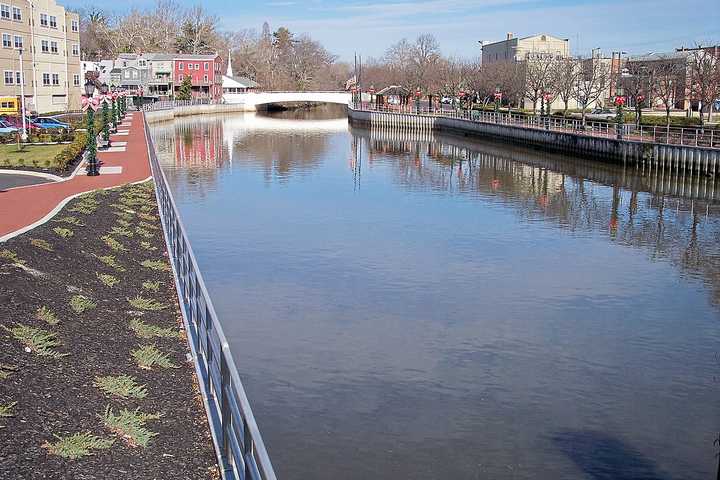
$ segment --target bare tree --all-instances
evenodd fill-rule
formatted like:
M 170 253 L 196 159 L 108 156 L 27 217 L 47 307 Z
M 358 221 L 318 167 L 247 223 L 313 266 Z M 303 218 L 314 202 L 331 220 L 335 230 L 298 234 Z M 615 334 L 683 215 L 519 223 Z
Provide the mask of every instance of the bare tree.
M 654 93 L 652 87 L 654 83 L 654 70 L 648 67 L 647 63 L 641 62 L 630 62 L 627 67 L 627 74 L 620 77 L 620 82 L 627 97 L 632 100 L 635 111 L 635 123 L 638 128 L 642 120 L 642 109 L 644 105 L 654 105 Z
M 185 13 L 177 38 L 177 50 L 182 53 L 199 54 L 216 53 L 216 43 L 218 39 L 217 30 L 218 18 L 208 13 L 200 6 L 195 6 Z
M 554 91 L 563 103 L 564 107 L 562 116 L 566 116 L 569 108 L 569 103 L 574 97 L 574 93 L 578 80 L 580 72 L 580 66 L 576 60 L 572 58 L 563 58 L 557 60 L 551 74 L 554 85 Z
M 700 116 L 701 124 L 704 124 L 704 112 L 707 111 L 708 115 L 707 122 L 711 121 L 711 107 L 714 101 L 720 97 L 720 59 L 718 57 L 717 46 L 713 55 L 709 49 L 697 49 L 689 56 L 690 84 L 691 95 L 700 102 Z
M 552 93 L 553 87 L 553 74 L 555 67 L 556 60 L 550 56 L 542 56 L 535 58 L 528 58 L 525 62 L 525 97 L 532 102 L 532 109 L 534 114 L 536 111 L 538 99 L 542 101 L 545 92 Z
M 610 65 L 600 59 L 594 58 L 580 60 L 580 71 L 573 95 L 582 108 L 582 124 L 585 125 L 586 121 L 586 110 L 588 106 L 598 101 L 607 91 L 610 84 L 611 73 L 610 69 Z
M 678 93 L 684 92 L 686 84 L 685 71 L 685 60 L 679 61 L 675 58 L 670 57 L 666 58 L 662 58 L 658 61 L 654 61 L 650 69 L 652 72 L 653 81 L 652 86 L 652 98 L 660 101 L 664 108 L 666 113 L 666 125 L 670 127 L 670 111 L 675 105 Z

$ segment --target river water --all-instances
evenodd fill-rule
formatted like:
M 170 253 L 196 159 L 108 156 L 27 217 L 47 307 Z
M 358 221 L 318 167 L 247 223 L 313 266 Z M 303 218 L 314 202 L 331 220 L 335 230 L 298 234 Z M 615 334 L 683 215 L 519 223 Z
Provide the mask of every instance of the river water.
M 720 430 L 720 328 L 720 185 L 707 178 L 629 169 L 492 142 L 437 134 L 350 128 L 342 111 L 322 108 L 310 111 L 184 118 L 152 128 L 158 151 L 276 470 L 280 479 L 714 479 L 718 462 L 713 442 Z

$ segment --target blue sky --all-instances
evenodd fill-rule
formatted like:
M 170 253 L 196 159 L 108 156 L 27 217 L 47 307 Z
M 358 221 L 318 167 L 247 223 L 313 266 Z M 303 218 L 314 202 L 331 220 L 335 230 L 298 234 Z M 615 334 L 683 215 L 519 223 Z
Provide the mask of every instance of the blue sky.
M 380 56 L 387 46 L 403 38 L 411 39 L 422 33 L 432 33 L 438 38 L 444 53 L 465 57 L 473 57 L 479 54 L 478 40 L 501 40 L 509 31 L 518 36 L 546 33 L 570 39 L 572 53 L 585 54 L 597 47 L 606 51 L 621 50 L 634 53 L 669 50 L 684 45 L 720 43 L 720 0 L 624 0 L 427 0 L 411 1 L 397 0 L 364 2 L 331 0 L 271 0 L 267 2 L 219 0 L 203 0 L 203 5 L 221 19 L 221 27 L 228 29 L 260 29 L 263 21 L 268 21 L 271 27 L 287 26 L 291 31 L 308 33 L 344 60 L 352 60 L 354 51 L 369 56 Z M 154 5 L 152 0 L 131 0 L 123 5 L 142 8 Z M 85 1 L 59 1 L 68 5 L 83 6 Z M 195 2 L 180 0 L 184 4 L 190 5 Z

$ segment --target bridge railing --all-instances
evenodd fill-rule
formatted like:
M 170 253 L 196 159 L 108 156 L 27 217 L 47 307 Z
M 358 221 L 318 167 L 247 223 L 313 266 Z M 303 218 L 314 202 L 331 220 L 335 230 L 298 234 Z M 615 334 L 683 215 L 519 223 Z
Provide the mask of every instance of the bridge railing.
M 180 305 L 196 369 L 223 478 L 227 480 L 277 480 L 232 356 L 229 345 L 210 298 L 164 173 L 159 163 L 147 122 L 145 122 L 145 131 L 159 212 L 177 288 Z
M 178 107 L 215 104 L 219 102 L 210 99 L 200 98 L 199 99 L 183 100 L 163 100 L 145 104 L 141 108 L 142 111 L 152 111 L 169 110 Z
M 528 115 L 516 113 L 456 110 L 446 110 L 422 108 L 418 109 L 412 106 L 378 106 L 364 102 L 362 106 L 357 103 L 351 107 L 360 110 L 425 115 L 450 118 L 456 118 L 470 121 L 515 126 L 524 128 L 539 129 L 610 138 L 616 138 L 619 130 L 623 139 L 646 143 L 680 145 L 685 146 L 713 148 L 720 148 L 720 129 L 711 127 L 701 128 L 654 126 L 642 125 L 638 127 L 634 124 L 626 123 L 619 128 L 615 122 L 609 122 L 586 121 L 584 124 L 580 118 L 561 118 L 550 116 Z

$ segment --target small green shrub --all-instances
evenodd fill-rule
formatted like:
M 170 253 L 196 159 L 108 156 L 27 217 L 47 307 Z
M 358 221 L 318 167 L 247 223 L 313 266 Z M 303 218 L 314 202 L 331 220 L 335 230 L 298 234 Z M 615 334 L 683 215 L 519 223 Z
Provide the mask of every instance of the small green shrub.
M 56 351 L 55 348 L 61 345 L 54 333 L 41 329 L 36 328 L 21 324 L 17 324 L 13 327 L 9 328 L 3 325 L 2 328 L 12 334 L 14 338 L 23 344 L 26 348 L 40 356 L 47 356 L 53 358 L 60 358 L 67 355 Z
M 94 386 L 98 388 L 108 395 L 112 395 L 124 398 L 132 398 L 141 399 L 147 397 L 147 391 L 146 386 L 137 384 L 134 377 L 127 375 L 121 375 L 117 376 L 101 376 L 95 377 Z
M 157 301 L 152 299 L 148 299 L 138 296 L 132 299 L 128 299 L 128 301 L 133 307 L 137 309 L 151 311 L 155 311 L 162 310 L 168 307 L 168 306 Z
M 88 298 L 82 295 L 76 295 L 71 298 L 70 303 L 70 307 L 77 313 L 81 313 L 94 308 L 98 305 L 92 301 Z
M 133 411 L 126 409 L 120 410 L 118 414 L 114 414 L 110 406 L 108 406 L 102 418 L 104 425 L 112 432 L 119 436 L 131 447 L 147 447 L 149 441 L 158 434 L 145 428 L 146 422 L 152 420 L 156 420 L 162 417 L 161 413 L 152 414 L 142 413 L 137 409 Z
M 151 281 L 147 281 L 143 282 L 142 287 L 147 290 L 150 290 L 154 292 L 158 292 L 160 287 L 160 283 L 159 281 L 149 282 Z
M 160 327 L 148 324 L 137 318 L 133 318 L 129 325 L 138 338 L 149 339 L 157 337 L 160 338 L 179 338 L 180 335 L 178 330 L 171 327 Z
M 36 318 L 45 322 L 50 325 L 55 325 L 59 323 L 59 320 L 55 314 L 51 310 L 44 306 L 41 306 L 36 312 Z
M 47 251 L 52 252 L 53 248 L 51 244 L 46 241 L 42 239 L 31 239 L 30 241 L 31 245 L 35 246 L 37 248 Z
M 167 354 L 161 351 L 154 345 L 144 345 L 133 351 L 131 353 L 140 368 L 143 369 L 149 370 L 156 366 L 163 368 L 177 368 L 177 366 L 172 362 Z
M 55 219 L 54 222 L 58 222 L 65 223 L 80 227 L 84 226 L 84 225 L 77 217 L 71 216 L 66 216 Z
M 125 272 L 126 270 L 123 266 L 116 262 L 115 256 L 111 255 L 105 256 L 96 256 L 101 262 L 119 272 Z
M 109 235 L 102 235 L 101 239 L 108 247 L 117 252 L 120 251 L 127 251 L 127 248 L 121 243 Z
M 55 436 L 57 440 L 55 443 L 45 442 L 42 446 L 47 449 L 51 454 L 63 457 L 69 459 L 77 459 L 85 456 L 92 455 L 92 450 L 97 450 L 108 449 L 114 444 L 114 440 L 101 438 L 88 433 L 77 433 L 66 437 Z
M 74 232 L 71 230 L 66 228 L 56 227 L 52 229 L 57 235 L 63 238 L 68 238 L 73 236 Z
M 119 281 L 116 277 L 108 274 L 104 274 L 96 273 L 97 276 L 100 281 L 105 285 L 109 287 L 112 287 L 120 282 Z
M 13 402 L 5 405 L 1 404 L 0 405 L 0 417 L 12 417 L 15 415 L 12 412 L 13 409 L 17 403 L 18 402 Z
M 146 268 L 159 271 L 171 271 L 170 265 L 164 261 L 160 260 L 156 261 L 146 260 L 142 262 L 141 261 L 141 265 Z

